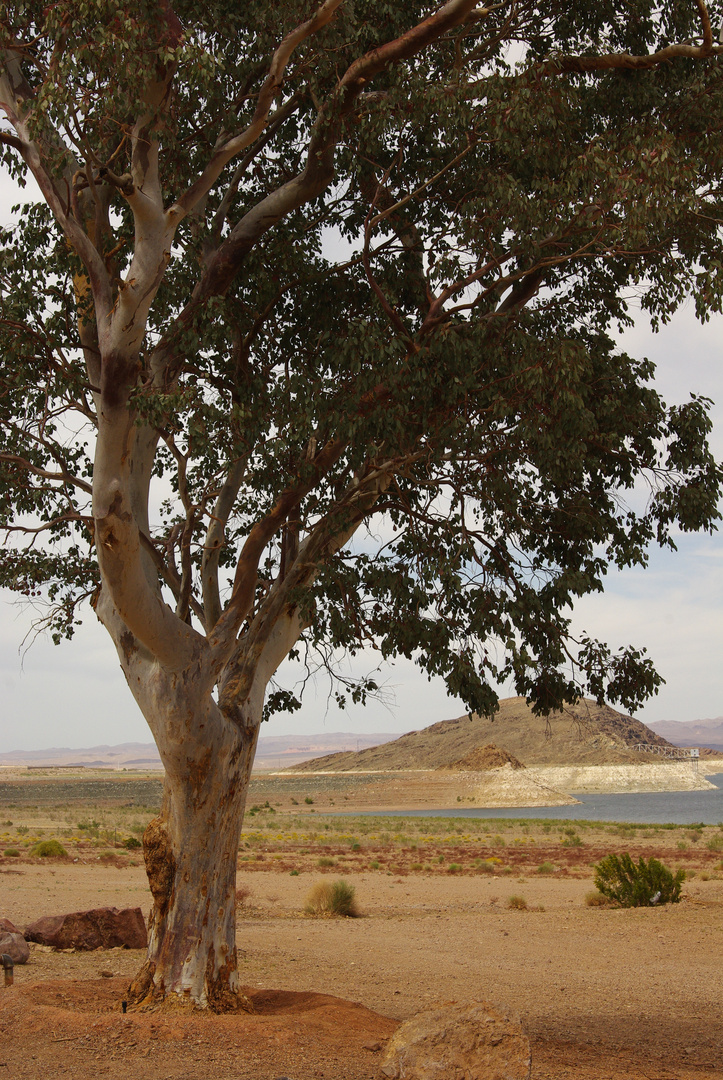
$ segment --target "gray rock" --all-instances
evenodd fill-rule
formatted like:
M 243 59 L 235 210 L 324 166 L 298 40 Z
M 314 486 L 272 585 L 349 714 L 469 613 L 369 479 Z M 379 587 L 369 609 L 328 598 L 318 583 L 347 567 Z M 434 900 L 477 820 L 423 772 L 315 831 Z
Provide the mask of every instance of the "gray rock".
M 23 935 L 19 932 L 11 932 L 0 930 L 0 954 L 6 954 L 10 956 L 14 964 L 18 965 L 27 963 L 30 953 L 29 947 Z
M 380 1065 L 381 1075 L 388 1080 L 529 1080 L 531 1073 L 531 1056 L 529 1040 L 517 1015 L 505 1007 L 484 1001 L 475 1001 L 465 1003 L 449 1002 L 436 1004 L 424 1010 L 399 1027 L 388 1044 Z

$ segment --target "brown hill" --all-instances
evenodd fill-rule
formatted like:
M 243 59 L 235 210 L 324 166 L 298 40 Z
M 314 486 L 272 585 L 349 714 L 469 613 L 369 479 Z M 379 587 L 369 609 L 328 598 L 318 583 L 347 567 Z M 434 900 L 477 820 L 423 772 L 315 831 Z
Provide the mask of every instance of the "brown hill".
M 391 742 L 354 753 L 339 753 L 313 759 L 295 767 L 299 771 L 363 771 L 429 769 L 450 766 L 490 743 L 514 756 L 527 765 L 640 763 L 644 760 L 661 760 L 630 749 L 639 743 L 651 746 L 670 746 L 667 741 L 640 722 L 607 706 L 584 700 L 546 718 L 535 716 L 522 697 L 501 700 L 499 711 L 492 720 L 474 715 L 438 722 L 420 731 L 413 731 Z
M 456 762 L 439 766 L 439 771 L 471 771 L 476 772 L 492 770 L 510 764 L 514 770 L 524 769 L 525 765 L 510 753 L 490 743 L 472 751 Z

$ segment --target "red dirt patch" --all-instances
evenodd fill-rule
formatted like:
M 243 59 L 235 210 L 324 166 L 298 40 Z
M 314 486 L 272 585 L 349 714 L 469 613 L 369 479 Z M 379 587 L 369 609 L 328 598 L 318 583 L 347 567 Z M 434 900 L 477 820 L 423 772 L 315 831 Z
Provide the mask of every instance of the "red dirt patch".
M 137 1080 L 184 1076 L 190 1080 L 210 1073 L 195 1069 L 196 1062 L 205 1068 L 222 1057 L 225 1077 L 244 1078 L 289 1074 L 297 1078 L 337 1075 L 342 1062 L 345 1080 L 361 1080 L 374 1074 L 381 1050 L 400 1022 L 382 1016 L 358 1004 L 319 993 L 243 988 L 256 1010 L 253 1015 L 242 1011 L 221 1016 L 182 1008 L 175 1012 L 121 1012 L 121 1004 L 127 989 L 127 978 L 52 980 L 11 989 L 0 996 L 0 1058 L 12 1057 L 13 1077 L 37 1077 L 49 1070 L 58 1075 L 58 1060 L 62 1057 L 61 1075 L 82 1080 L 97 1073 L 124 1080 L 131 1075 Z

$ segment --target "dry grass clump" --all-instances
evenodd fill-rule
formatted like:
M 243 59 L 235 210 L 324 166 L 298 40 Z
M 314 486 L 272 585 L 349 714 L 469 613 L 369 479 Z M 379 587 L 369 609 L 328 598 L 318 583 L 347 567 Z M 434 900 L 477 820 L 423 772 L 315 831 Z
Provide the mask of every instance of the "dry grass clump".
M 307 914 L 323 916 L 358 917 L 360 913 L 356 903 L 354 886 L 345 880 L 341 879 L 334 882 L 322 881 L 317 883 L 309 892 L 304 910 Z
M 507 908 L 514 910 L 528 910 L 528 905 L 525 898 L 520 895 L 513 895 L 508 898 Z
M 591 890 L 585 894 L 585 904 L 589 907 L 608 907 L 612 906 L 612 902 L 598 890 Z

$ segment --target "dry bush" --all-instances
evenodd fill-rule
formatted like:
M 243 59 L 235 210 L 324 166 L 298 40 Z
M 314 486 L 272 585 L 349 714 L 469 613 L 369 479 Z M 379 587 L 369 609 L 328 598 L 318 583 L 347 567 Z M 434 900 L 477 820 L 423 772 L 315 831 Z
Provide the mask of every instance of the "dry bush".
M 585 894 L 585 904 L 589 907 L 608 907 L 612 906 L 612 902 L 598 890 L 591 890 Z
M 508 898 L 507 908 L 514 910 L 528 910 L 528 906 L 524 897 L 520 895 L 513 895 Z
M 235 894 L 235 902 L 237 907 L 241 907 L 245 905 L 247 901 L 252 894 L 251 888 L 246 885 L 241 885 L 237 887 Z
M 356 903 L 354 886 L 341 879 L 334 882 L 322 881 L 317 883 L 309 892 L 304 910 L 307 914 L 352 917 L 358 917 L 359 911 Z

